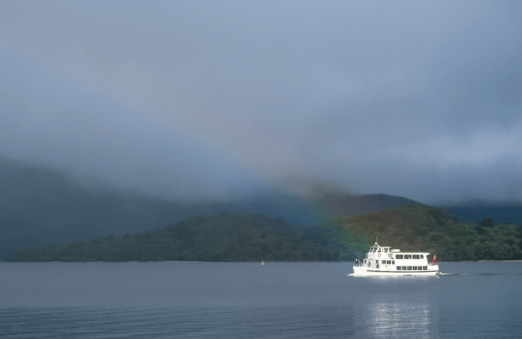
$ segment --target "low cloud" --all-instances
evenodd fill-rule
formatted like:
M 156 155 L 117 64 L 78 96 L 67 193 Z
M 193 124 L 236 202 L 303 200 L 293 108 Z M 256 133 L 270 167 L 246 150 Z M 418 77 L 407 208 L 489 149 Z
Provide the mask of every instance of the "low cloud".
M 522 158 L 515 145 L 520 144 L 522 75 L 520 4 L 511 2 L 498 4 L 471 1 L 430 4 L 411 2 L 398 4 L 329 2 L 327 6 L 305 1 L 293 2 L 159 2 L 119 1 L 103 4 L 70 1 L 23 4 L 4 2 L 0 5 L 0 98 L 0 155 L 71 169 L 80 175 L 180 199 L 223 199 L 256 192 L 285 181 L 288 177 L 322 178 L 347 192 L 396 194 L 429 203 L 488 198 L 492 200 L 522 200 L 521 183 L 518 179 Z

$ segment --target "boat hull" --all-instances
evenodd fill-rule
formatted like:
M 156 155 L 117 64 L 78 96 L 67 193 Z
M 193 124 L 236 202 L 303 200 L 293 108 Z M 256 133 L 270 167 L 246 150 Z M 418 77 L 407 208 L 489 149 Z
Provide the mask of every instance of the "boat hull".
M 424 270 L 420 271 L 409 271 L 387 270 L 378 270 L 365 267 L 357 266 L 353 266 L 353 276 L 433 276 L 439 273 L 438 265 L 430 265 L 430 269 L 425 271 Z

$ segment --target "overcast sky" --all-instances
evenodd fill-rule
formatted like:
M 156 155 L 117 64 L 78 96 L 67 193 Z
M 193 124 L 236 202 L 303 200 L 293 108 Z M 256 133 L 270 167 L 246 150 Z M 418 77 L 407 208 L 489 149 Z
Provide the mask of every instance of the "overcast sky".
M 319 178 L 356 192 L 397 194 L 427 203 L 457 202 L 465 199 L 522 200 L 522 1 L 241 1 L 70 1 L 0 1 L 0 155 L 67 169 L 80 175 L 178 198 L 228 198 L 244 194 L 251 194 L 292 177 Z

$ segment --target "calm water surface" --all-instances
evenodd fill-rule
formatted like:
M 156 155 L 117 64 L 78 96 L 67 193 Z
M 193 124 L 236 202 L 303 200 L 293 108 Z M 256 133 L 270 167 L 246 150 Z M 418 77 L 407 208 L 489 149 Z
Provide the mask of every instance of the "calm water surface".
M 216 263 L 184 262 L 134 263 L 0 263 L 0 337 L 6 338 L 281 338 L 422 337 L 522 337 L 522 262 L 472 263 L 440 263 L 441 270 L 450 274 L 436 277 L 357 277 L 347 276 L 351 271 L 351 263 L 267 263 L 263 266 L 257 263 Z

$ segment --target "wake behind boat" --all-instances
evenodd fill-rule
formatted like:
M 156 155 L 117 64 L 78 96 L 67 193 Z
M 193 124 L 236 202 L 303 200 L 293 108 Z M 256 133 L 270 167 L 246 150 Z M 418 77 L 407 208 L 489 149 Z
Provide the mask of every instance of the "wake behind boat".
M 435 275 L 439 272 L 439 268 L 436 262 L 436 255 L 433 259 L 432 263 L 427 262 L 429 253 L 425 252 L 402 252 L 398 249 L 391 249 L 391 247 L 381 246 L 376 242 L 371 248 L 361 263 L 357 258 L 353 268 L 354 276 L 389 275 L 411 275 L 420 276 Z

